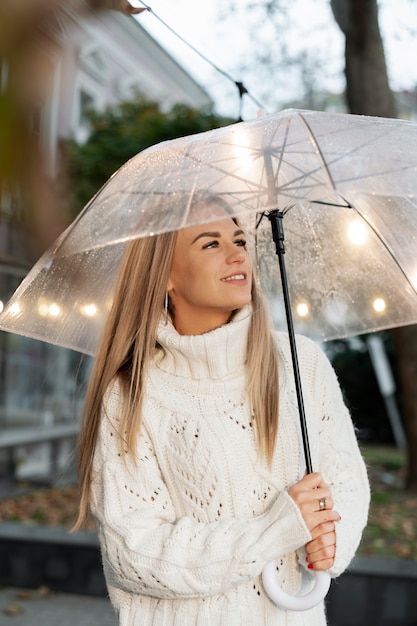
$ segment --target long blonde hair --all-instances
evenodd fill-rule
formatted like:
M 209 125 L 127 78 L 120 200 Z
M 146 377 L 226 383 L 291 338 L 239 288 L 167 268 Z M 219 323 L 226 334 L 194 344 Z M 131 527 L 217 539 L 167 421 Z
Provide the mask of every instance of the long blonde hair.
M 86 525 L 89 517 L 89 501 L 93 459 L 102 412 L 104 395 L 111 381 L 117 376 L 123 392 L 120 432 L 126 434 L 122 441 L 131 456 L 135 458 L 137 437 L 140 428 L 146 366 L 155 350 L 157 341 L 157 327 L 163 313 L 168 278 L 171 268 L 176 240 L 176 231 L 155 236 L 134 240 L 128 246 L 120 271 L 112 308 L 101 339 L 84 403 L 83 422 L 79 443 L 78 473 L 81 492 L 79 514 L 72 531 L 78 530 Z M 268 307 L 254 280 L 252 287 L 252 313 L 247 345 L 247 386 L 248 400 L 253 412 L 259 452 L 271 463 L 278 429 L 278 356 L 271 329 Z

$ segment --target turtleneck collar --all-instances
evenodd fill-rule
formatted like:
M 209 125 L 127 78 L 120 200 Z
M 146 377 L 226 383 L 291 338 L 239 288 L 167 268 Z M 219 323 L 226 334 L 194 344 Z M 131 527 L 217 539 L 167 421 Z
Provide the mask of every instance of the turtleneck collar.
M 181 377 L 187 377 L 195 380 L 208 379 L 224 379 L 235 374 L 244 367 L 246 359 L 247 338 L 251 315 L 251 307 L 248 305 L 240 310 L 230 322 L 215 330 L 199 335 L 180 335 L 171 323 L 160 322 L 156 338 L 162 349 L 157 352 L 155 359 L 155 363 L 158 368 Z

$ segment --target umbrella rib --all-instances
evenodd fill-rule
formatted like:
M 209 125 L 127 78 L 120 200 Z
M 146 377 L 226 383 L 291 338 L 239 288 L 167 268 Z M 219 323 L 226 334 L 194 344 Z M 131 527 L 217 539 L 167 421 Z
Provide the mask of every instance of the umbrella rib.
M 413 284 L 409 278 L 407 274 L 400 263 L 396 257 L 394 252 L 391 247 L 380 233 L 372 223 L 369 218 L 360 211 L 356 206 L 351 204 L 350 206 L 366 223 L 385 249 L 398 269 L 405 279 L 407 283 L 411 288 L 414 293 L 417 294 L 417 288 Z
M 330 182 L 334 190 L 336 191 L 336 186 L 328 166 L 321 149 L 316 139 L 315 135 L 307 121 L 302 113 L 299 113 L 300 117 L 309 131 L 311 138 L 318 153 L 324 167 L 325 171 L 326 171 Z
M 289 119 L 287 123 L 282 147 L 281 147 L 279 155 L 277 168 L 276 171 L 275 176 L 273 176 L 275 189 L 276 189 L 278 195 L 278 178 L 282 163 L 283 163 L 283 157 L 285 148 L 287 145 L 291 120 Z M 267 170 L 267 165 L 269 165 L 272 170 L 272 164 L 271 155 L 269 155 L 269 160 L 268 164 L 266 162 L 264 156 L 264 162 Z M 268 183 L 268 195 L 272 194 L 271 193 Z M 277 130 L 276 128 L 273 137 L 275 137 Z M 271 137 L 270 146 L 273 139 Z
M 404 166 L 397 169 L 389 168 L 387 165 L 387 168 L 376 173 L 374 172 L 367 175 L 358 176 L 356 175 L 349 177 L 344 178 L 339 180 L 339 184 L 354 183 L 358 181 L 364 181 L 383 178 L 389 175 L 397 174 L 405 172 L 409 170 L 413 171 L 414 167 L 410 165 L 411 166 Z M 335 159 L 332 163 L 336 163 Z
M 323 162 L 328 173 L 333 186 L 335 186 L 328 164 L 334 164 L 352 155 L 360 149 L 372 145 L 377 139 L 386 138 L 388 133 L 394 133 L 396 129 L 393 128 L 387 131 L 385 128 L 375 137 L 370 138 L 360 144 L 353 146 L 350 150 L 346 151 L 343 155 L 339 155 L 332 160 L 326 161 L 316 140 L 313 132 L 304 115 L 300 112 L 298 112 L 300 116 L 310 132 Z M 346 178 L 338 181 L 339 183 L 343 182 L 344 183 L 378 177 L 382 177 L 393 173 L 392 167 L 388 166 L 385 170 L 365 176 L 355 176 L 350 178 Z M 413 170 L 413 165 L 399 167 L 396 173 L 409 170 Z M 358 116 L 359 120 L 362 121 L 363 116 Z
M 286 146 L 287 148 L 290 127 L 292 120 L 288 119 L 282 145 L 280 149 L 277 161 L 278 161 L 275 176 L 274 175 L 276 189 L 282 191 L 285 189 L 291 191 L 292 188 L 299 189 L 299 186 L 295 184 L 301 180 L 306 178 L 307 174 L 300 167 L 296 167 L 292 162 L 291 167 L 299 171 L 300 175 L 298 178 L 294 178 L 287 184 L 280 187 L 277 186 L 278 178 L 282 163 L 285 161 L 284 156 Z M 314 145 L 320 155 L 322 161 L 325 165 L 325 169 L 332 185 L 332 186 L 335 191 L 335 185 L 328 168 L 326 165 L 323 155 L 317 144 L 314 134 L 302 115 L 300 114 L 301 118 L 306 125 L 313 140 Z M 314 173 L 322 171 L 320 167 L 317 167 L 316 170 L 308 172 L 308 177 L 313 178 Z M 315 185 L 311 184 L 310 186 L 304 185 L 304 189 L 308 188 L 313 189 Z M 271 139 L 270 144 L 271 146 L 272 140 L 276 134 L 278 129 L 275 129 L 275 133 Z M 320 180 L 316 182 L 320 185 Z M 268 156 L 272 156 L 270 152 Z M 263 155 L 265 159 L 265 154 L 263 154 Z

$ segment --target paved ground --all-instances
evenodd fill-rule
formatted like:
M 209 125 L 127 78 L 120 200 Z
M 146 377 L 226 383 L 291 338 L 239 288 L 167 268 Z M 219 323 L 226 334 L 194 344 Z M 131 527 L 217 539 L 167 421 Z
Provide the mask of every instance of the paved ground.
M 58 593 L 42 593 L 42 590 L 23 590 L 10 588 L 0 590 L 0 625 L 5 626 L 117 626 L 117 619 L 109 601 L 104 598 L 97 598 L 86 596 Z

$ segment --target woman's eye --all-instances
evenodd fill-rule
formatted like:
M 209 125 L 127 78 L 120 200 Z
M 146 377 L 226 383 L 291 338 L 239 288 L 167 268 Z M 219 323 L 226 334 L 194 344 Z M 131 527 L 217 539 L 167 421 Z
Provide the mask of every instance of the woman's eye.
M 207 249 L 214 248 L 218 246 L 218 242 L 219 241 L 215 240 L 208 243 L 203 246 L 203 249 Z
M 240 239 L 236 241 L 235 242 L 235 243 L 237 246 L 246 247 L 247 243 L 245 239 Z

